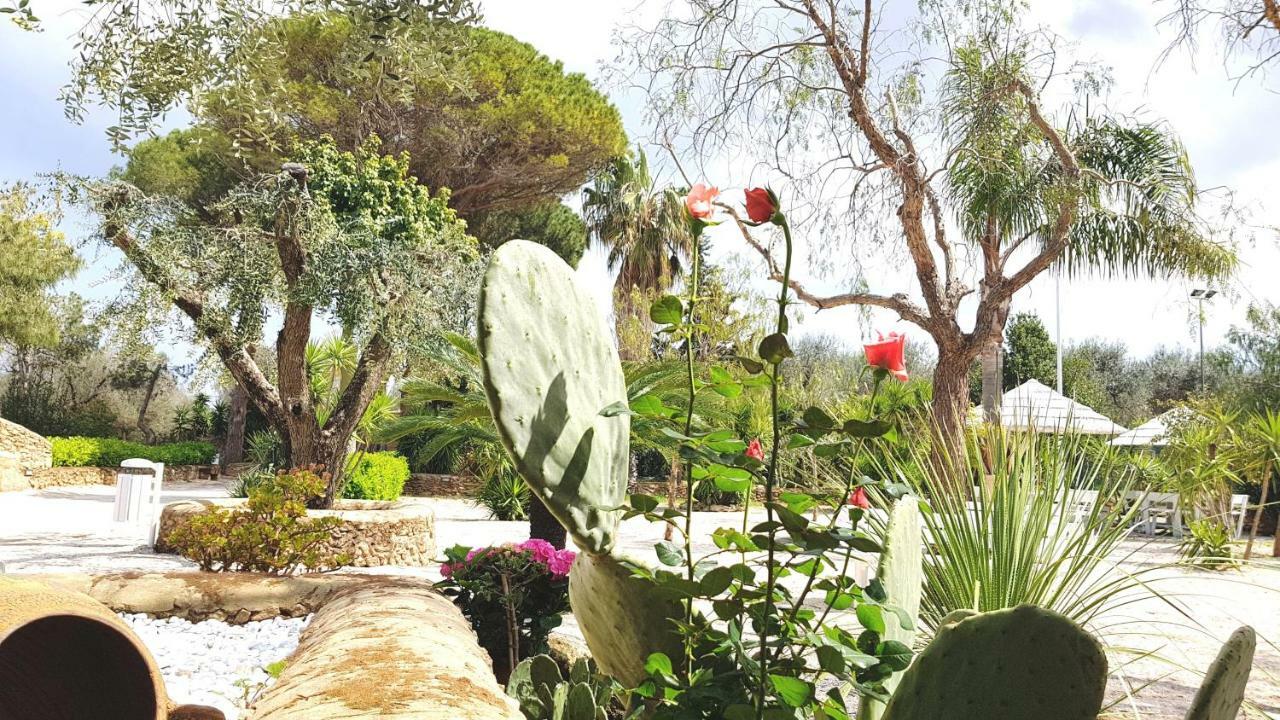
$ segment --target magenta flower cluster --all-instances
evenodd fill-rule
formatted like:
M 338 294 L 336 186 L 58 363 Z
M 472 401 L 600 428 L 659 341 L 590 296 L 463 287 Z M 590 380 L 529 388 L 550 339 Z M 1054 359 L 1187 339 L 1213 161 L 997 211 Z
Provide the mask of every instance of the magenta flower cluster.
M 546 540 L 533 538 L 518 544 L 506 544 L 494 547 L 473 548 L 467 554 L 462 564 L 470 563 L 474 559 L 485 555 L 496 550 L 508 549 L 525 552 L 536 562 L 546 567 L 553 576 L 560 578 L 567 577 L 576 555 L 572 550 L 558 550 Z M 440 569 L 443 577 L 451 577 L 458 566 L 443 562 Z

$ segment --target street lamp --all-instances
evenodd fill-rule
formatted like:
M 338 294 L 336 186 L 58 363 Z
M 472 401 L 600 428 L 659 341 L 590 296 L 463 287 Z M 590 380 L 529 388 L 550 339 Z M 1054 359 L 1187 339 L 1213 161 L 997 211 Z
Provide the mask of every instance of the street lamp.
M 1205 319 L 1203 305 L 1205 301 L 1210 300 L 1217 294 L 1217 291 L 1212 289 L 1198 289 L 1191 290 L 1190 297 L 1198 301 L 1199 341 L 1199 384 L 1201 393 L 1203 393 L 1205 388 L 1204 361 L 1204 323 Z

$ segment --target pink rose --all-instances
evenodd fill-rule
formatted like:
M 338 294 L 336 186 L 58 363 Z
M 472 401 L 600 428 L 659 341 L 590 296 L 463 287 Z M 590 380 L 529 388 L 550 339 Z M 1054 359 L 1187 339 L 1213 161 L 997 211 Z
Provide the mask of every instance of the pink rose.
M 448 563 L 442 563 L 440 567 L 440 572 L 442 576 L 446 578 L 450 577 L 453 573 L 453 567 Z
M 689 191 L 685 200 L 686 209 L 691 217 L 703 220 L 711 218 L 714 209 L 713 204 L 720 191 L 715 186 L 709 187 L 703 183 L 696 183 Z

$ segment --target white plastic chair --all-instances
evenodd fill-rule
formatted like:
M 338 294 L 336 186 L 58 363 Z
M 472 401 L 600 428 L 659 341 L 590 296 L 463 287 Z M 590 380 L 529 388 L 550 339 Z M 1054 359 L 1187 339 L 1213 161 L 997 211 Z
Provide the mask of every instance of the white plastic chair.
M 1249 496 L 1244 494 L 1232 494 L 1230 501 L 1230 516 L 1236 539 L 1243 537 L 1244 531 L 1244 523 L 1247 515 Z
M 132 458 L 123 461 L 117 476 L 116 493 L 113 511 L 113 519 L 118 522 L 144 526 L 148 544 L 154 544 L 157 535 L 163 480 L 164 464 L 151 462 L 143 459 Z M 135 468 L 145 472 L 127 472 L 131 468 Z

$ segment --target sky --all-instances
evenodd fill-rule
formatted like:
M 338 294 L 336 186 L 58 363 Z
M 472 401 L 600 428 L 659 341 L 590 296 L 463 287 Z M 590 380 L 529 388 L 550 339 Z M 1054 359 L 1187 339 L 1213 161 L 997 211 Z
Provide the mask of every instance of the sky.
M 1233 324 L 1241 324 L 1249 303 L 1280 302 L 1280 187 L 1280 155 L 1273 142 L 1276 118 L 1280 118 L 1280 77 L 1250 77 L 1237 82 L 1222 61 L 1221 48 L 1208 40 L 1193 54 L 1180 51 L 1159 63 L 1173 30 L 1158 23 L 1168 4 L 1147 0 L 1031 0 L 1032 16 L 1074 44 L 1073 55 L 1109 66 L 1115 81 L 1108 105 L 1166 121 L 1186 144 L 1201 188 L 1228 188 L 1250 217 L 1241 251 L 1243 266 L 1237 282 L 1206 307 L 1205 342 L 1215 346 Z M 46 30 L 28 34 L 0 20 L 0 174 L 0 183 L 31 179 L 56 170 L 95 176 L 122 162 L 111 152 L 103 131 L 111 121 L 110 112 L 92 111 L 81 126 L 66 120 L 56 93 L 66 80 L 78 21 L 74 0 L 34 2 Z M 1192 286 L 1178 280 L 1143 281 L 1061 280 L 1059 305 L 1053 276 L 1043 275 L 1015 298 L 1013 311 L 1033 311 L 1067 344 L 1094 337 L 1125 342 L 1133 355 L 1143 355 L 1158 347 L 1195 348 L 1197 327 L 1188 293 Z M 614 25 L 660 12 L 666 0 L 482 0 L 486 24 L 525 40 L 570 69 L 597 79 L 616 52 L 610 43 Z M 885 312 L 864 313 L 846 307 L 807 316 L 799 326 L 799 333 L 832 333 L 853 346 L 876 330 L 899 329 L 922 339 L 924 334 Z M 89 267 L 62 287 L 102 301 L 118 288 L 105 275 L 119 257 L 92 244 L 83 249 Z M 595 289 L 603 310 L 608 304 L 611 281 L 600 250 L 590 250 L 579 267 L 580 277 Z M 643 98 L 605 87 L 621 111 L 630 136 L 646 137 Z M 713 256 L 719 261 L 736 254 L 753 261 L 739 240 L 725 233 L 714 236 Z M 796 273 L 818 292 L 847 290 L 810 275 L 802 262 Z M 905 285 L 876 290 L 909 291 L 909 279 L 888 267 L 882 276 Z M 73 217 L 64 225 L 68 235 L 79 240 L 87 229 Z M 179 111 L 166 120 L 167 127 L 180 127 L 187 118 Z M 174 354 L 192 353 L 192 348 L 177 342 Z M 741 185 L 729 179 L 708 179 L 723 186 Z

